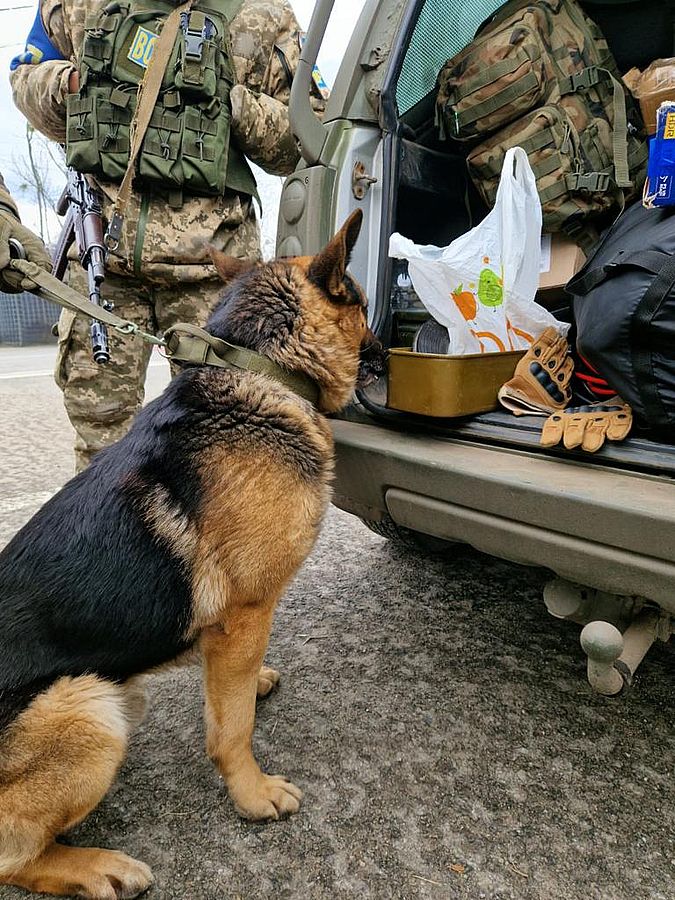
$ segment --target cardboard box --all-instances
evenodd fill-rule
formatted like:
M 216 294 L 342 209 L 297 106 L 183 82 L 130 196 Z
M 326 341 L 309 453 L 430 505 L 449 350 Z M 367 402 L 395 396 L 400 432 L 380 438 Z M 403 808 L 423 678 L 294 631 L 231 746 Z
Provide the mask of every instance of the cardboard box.
M 665 101 L 675 101 L 675 58 L 654 60 L 638 77 L 634 77 L 634 69 L 627 73 L 624 79 L 628 83 L 633 94 L 638 99 L 648 135 L 656 134 L 656 123 L 658 107 Z
M 581 269 L 585 262 L 585 256 L 582 250 L 570 239 L 560 234 L 543 234 L 542 239 L 541 274 L 539 286 L 538 299 L 555 299 L 563 296 L 565 284 Z

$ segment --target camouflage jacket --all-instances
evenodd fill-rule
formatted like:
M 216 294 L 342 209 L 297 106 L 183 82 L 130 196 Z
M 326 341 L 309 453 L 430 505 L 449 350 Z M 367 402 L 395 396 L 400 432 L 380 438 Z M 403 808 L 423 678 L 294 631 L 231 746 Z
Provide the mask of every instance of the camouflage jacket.
M 269 173 L 283 175 L 292 172 L 298 159 L 297 147 L 290 131 L 287 107 L 291 81 L 300 56 L 300 28 L 288 0 L 245 0 L 230 26 L 236 84 L 231 93 L 233 137 L 247 157 Z M 142 274 L 162 282 L 199 280 L 216 275 L 205 248 L 208 243 L 243 257 L 259 257 L 259 241 L 250 222 L 250 202 L 227 192 L 223 198 L 188 197 L 180 209 L 171 209 L 164 199 L 134 193 L 128 208 L 120 246 L 115 256 L 109 256 L 108 267 L 119 274 Z M 85 16 L 104 5 L 107 0 L 39 0 L 39 18 L 33 28 L 42 30 L 55 53 L 32 52 L 30 42 L 10 74 L 15 103 L 35 128 L 55 141 L 65 141 L 66 99 L 70 75 L 74 72 L 83 40 Z M 104 215 L 109 213 L 117 193 L 117 185 L 98 181 L 104 200 Z M 315 105 L 320 112 L 321 102 L 317 98 Z
M 6 187 L 2 174 L 0 172 L 0 207 L 12 213 L 18 218 L 18 211 L 14 201 Z

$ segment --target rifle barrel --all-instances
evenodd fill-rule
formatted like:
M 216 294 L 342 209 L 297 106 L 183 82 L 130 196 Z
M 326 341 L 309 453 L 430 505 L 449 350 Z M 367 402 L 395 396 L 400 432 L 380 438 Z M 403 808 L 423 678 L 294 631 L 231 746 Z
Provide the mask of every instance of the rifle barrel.
M 105 263 L 106 253 L 103 241 L 102 216 L 102 208 L 96 191 L 92 189 L 84 176 L 69 167 L 67 175 L 67 184 L 59 203 L 59 211 L 65 201 L 72 217 L 80 263 L 87 273 L 90 302 L 107 309 L 113 306 L 101 298 L 100 289 L 105 277 Z M 107 328 L 102 322 L 93 319 L 90 330 L 93 358 L 97 364 L 107 363 L 110 359 Z

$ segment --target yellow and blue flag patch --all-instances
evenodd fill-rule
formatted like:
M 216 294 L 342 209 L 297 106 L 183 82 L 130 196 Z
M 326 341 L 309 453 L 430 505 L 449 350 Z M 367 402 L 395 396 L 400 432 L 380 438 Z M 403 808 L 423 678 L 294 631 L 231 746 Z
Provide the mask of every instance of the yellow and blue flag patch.
M 60 60 L 65 59 L 57 48 L 52 44 L 46 32 L 38 9 L 36 17 L 27 38 L 24 51 L 13 58 L 10 63 L 10 70 L 14 71 L 20 65 L 34 65 L 51 60 Z
M 132 41 L 127 57 L 131 61 L 145 69 L 148 67 L 158 36 L 157 34 L 139 25 Z
M 312 76 L 315 88 L 319 96 L 326 100 L 330 97 L 330 90 L 323 77 L 317 65 L 313 65 Z M 302 50 L 306 41 L 306 33 L 300 32 L 298 36 L 300 49 Z

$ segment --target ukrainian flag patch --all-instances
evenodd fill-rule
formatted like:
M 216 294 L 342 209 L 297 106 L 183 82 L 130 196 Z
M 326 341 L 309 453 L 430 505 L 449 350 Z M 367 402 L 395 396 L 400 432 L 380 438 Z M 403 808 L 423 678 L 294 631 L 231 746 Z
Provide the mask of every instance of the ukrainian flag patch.
M 131 61 L 145 69 L 148 67 L 158 36 L 158 35 L 139 25 L 132 41 L 127 57 Z
M 35 20 L 28 35 L 24 51 L 13 58 L 10 64 L 10 70 L 15 71 L 19 65 L 36 65 L 46 61 L 63 59 L 62 53 L 50 42 L 41 19 L 41 13 L 38 9 Z

